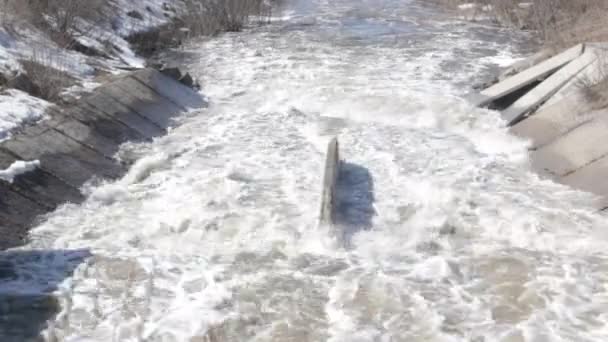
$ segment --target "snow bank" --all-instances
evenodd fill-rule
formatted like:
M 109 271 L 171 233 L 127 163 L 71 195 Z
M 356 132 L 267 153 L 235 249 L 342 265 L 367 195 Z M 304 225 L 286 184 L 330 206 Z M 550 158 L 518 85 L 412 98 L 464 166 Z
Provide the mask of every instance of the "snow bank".
M 40 162 L 37 160 L 32 161 L 15 161 L 9 168 L 4 170 L 0 170 L 0 179 L 12 183 L 15 177 L 22 174 L 35 170 L 36 168 L 40 166 Z
M 126 69 L 145 67 L 145 60 L 137 55 L 125 38 L 132 34 L 150 30 L 168 23 L 180 10 L 179 5 L 165 0 L 112 0 L 108 9 L 108 19 L 94 24 L 83 21 L 79 24 L 87 34 L 76 38 L 79 43 L 100 52 L 101 56 L 88 56 L 76 51 L 61 48 L 45 33 L 25 23 L 12 23 L 9 29 L 0 26 L 0 73 L 9 78 L 23 71 L 21 60 L 33 61 L 65 72 L 78 81 L 75 85 L 66 89 L 61 94 L 66 97 L 78 98 L 80 94 L 96 87 L 100 84 L 96 75 L 106 73 L 116 74 L 121 73 Z M 0 94 L 0 141 L 9 138 L 11 131 L 23 124 L 41 119 L 50 103 L 17 90 L 11 89 Z M 132 15 L 135 11 L 140 15 Z
M 34 122 L 43 118 L 46 110 L 51 104 L 48 102 L 31 96 L 24 92 L 15 89 L 11 89 L 0 93 L 0 141 L 4 140 L 10 137 L 10 131 L 26 123 Z

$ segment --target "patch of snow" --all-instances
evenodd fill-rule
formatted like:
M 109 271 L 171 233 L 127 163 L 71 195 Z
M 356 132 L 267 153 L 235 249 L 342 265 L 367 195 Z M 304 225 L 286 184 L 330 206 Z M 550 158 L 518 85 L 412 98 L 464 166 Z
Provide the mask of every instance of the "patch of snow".
M 113 74 L 123 73 L 125 69 L 145 67 L 145 59 L 137 55 L 126 39 L 130 34 L 150 30 L 168 23 L 182 10 L 181 5 L 163 0 L 134 1 L 130 0 L 112 0 L 108 19 L 102 22 L 90 23 L 83 20 L 77 25 L 87 34 L 74 38 L 82 45 L 99 51 L 102 56 L 88 56 L 77 51 L 61 48 L 45 33 L 30 25 L 16 22 L 6 27 L 0 27 L 0 74 L 13 75 L 24 71 L 21 61 L 33 61 L 65 72 L 78 81 L 76 85 L 66 89 L 61 93 L 63 97 L 78 98 L 83 93 L 100 85 L 95 75 L 105 72 Z M 11 131 L 23 124 L 41 119 L 50 103 L 17 90 L 11 89 L 0 94 L 0 141 L 10 137 Z M 130 11 L 136 11 L 141 14 L 140 19 L 127 15 Z
M 10 137 L 10 131 L 26 123 L 34 122 L 39 120 L 43 117 L 46 110 L 51 104 L 41 99 L 33 97 L 24 92 L 14 89 L 10 89 L 0 93 L 0 141 L 4 140 Z
M 0 170 L 0 179 L 8 182 L 12 183 L 17 176 L 34 170 L 40 166 L 40 162 L 37 160 L 32 161 L 14 161 L 9 168 L 4 170 Z

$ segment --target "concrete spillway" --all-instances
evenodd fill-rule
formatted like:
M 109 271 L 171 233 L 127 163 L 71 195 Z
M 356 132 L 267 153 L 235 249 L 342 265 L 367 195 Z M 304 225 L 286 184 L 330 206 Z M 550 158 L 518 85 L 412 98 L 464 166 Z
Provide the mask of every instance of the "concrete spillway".
M 0 169 L 6 169 L 19 160 L 31 161 L 37 160 L 41 163 L 35 170 L 17 175 L 12 182 L 0 180 L 0 234 L 5 237 L 0 244 L 0 249 L 21 243 L 28 228 L 36 222 L 37 217 L 56 208 L 64 202 L 80 203 L 84 198 L 79 188 L 92 178 L 117 179 L 128 167 L 113 157 L 122 143 L 130 141 L 149 141 L 158 136 L 165 134 L 174 117 L 186 111 L 205 106 L 205 101 L 196 91 L 153 69 L 144 69 L 120 78 L 98 88 L 91 94 L 65 110 L 53 109 L 48 120 L 24 128 L 11 139 L 0 143 Z
M 585 84 L 601 75 L 605 67 L 605 46 L 601 44 L 582 44 L 575 47 L 520 72 L 484 90 L 479 94 L 472 97 L 477 105 L 486 106 L 510 96 L 535 81 L 539 83 L 523 94 L 518 94 L 502 112 L 503 117 L 514 133 L 531 140 L 530 152 L 533 166 L 543 175 L 565 184 L 601 196 L 596 205 L 598 209 L 605 210 L 608 206 L 608 189 L 605 185 L 604 176 L 608 170 L 608 147 L 601 143 L 608 136 L 607 109 L 595 108 L 593 102 L 585 96 Z

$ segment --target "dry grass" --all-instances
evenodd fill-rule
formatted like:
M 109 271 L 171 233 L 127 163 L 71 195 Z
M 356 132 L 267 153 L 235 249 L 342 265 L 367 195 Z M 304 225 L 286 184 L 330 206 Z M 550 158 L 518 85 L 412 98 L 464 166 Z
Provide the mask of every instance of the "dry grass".
M 519 28 L 528 29 L 535 33 L 539 39 L 544 44 L 551 47 L 560 48 L 571 46 L 577 43 L 593 41 L 608 41 L 608 27 L 605 22 L 608 15 L 608 0 L 533 0 L 529 1 L 511 0 L 434 0 L 453 6 L 460 4 L 474 2 L 482 6 L 488 6 L 490 14 L 494 16 L 497 21 L 504 25 L 509 25 Z M 526 1 L 530 6 L 522 6 Z
M 600 49 L 596 49 L 597 57 L 597 61 L 595 65 L 595 72 L 592 74 L 586 75 L 577 79 L 576 87 L 580 89 L 588 101 L 593 104 L 594 109 L 598 109 L 608 107 L 608 49 Z
M 184 5 L 183 12 L 177 14 L 177 18 L 168 24 L 150 31 L 140 32 L 131 35 L 127 39 L 136 49 L 139 54 L 148 57 L 165 48 L 179 46 L 183 41 L 196 36 L 213 35 L 223 32 L 235 32 L 240 31 L 249 23 L 252 17 L 267 18 L 271 15 L 271 8 L 265 0 L 183 0 Z M 272 0 L 271 3 L 278 1 Z
M 270 7 L 262 0 L 185 0 L 186 12 L 182 18 L 185 27 L 191 35 L 212 35 L 224 31 L 232 32 L 242 30 L 249 20 L 252 15 L 259 16 L 270 16 Z
M 67 71 L 67 69 L 56 54 L 40 50 L 35 52 L 31 58 L 19 60 L 24 71 L 34 85 L 34 89 L 30 95 L 44 99 L 50 102 L 57 103 L 62 102 L 61 93 L 66 89 L 78 83 Z
M 107 4 L 108 0 L 2 0 L 0 7 L 2 15 L 2 24 L 9 25 L 17 21 L 21 21 L 29 23 L 46 33 L 54 41 L 62 48 L 70 49 L 75 42 L 75 38 L 82 36 L 86 36 L 95 25 L 100 22 L 104 8 Z

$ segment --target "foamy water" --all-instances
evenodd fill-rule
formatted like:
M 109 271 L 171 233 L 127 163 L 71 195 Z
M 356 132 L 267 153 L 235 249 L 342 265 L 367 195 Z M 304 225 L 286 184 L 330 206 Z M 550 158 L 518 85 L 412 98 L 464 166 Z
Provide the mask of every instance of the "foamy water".
M 510 135 L 496 112 L 473 108 L 461 98 L 473 80 L 519 57 L 518 46 L 525 39 L 483 24 L 457 21 L 422 1 L 370 0 L 294 1 L 268 26 L 193 43 L 187 49 L 191 71 L 198 76 L 211 103 L 209 109 L 183 117 L 170 134 L 150 144 L 126 146 L 121 154 L 140 159 L 121 181 L 89 187 L 90 199 L 81 206 L 65 206 L 34 231 L 31 247 L 53 250 L 87 250 L 92 254 L 57 290 L 62 310 L 45 333 L 50 340 L 75 341 L 600 341 L 608 341 L 608 264 L 603 219 L 592 212 L 590 197 L 538 177 L 529 169 L 526 142 Z M 317 225 L 324 153 L 328 139 L 337 134 L 344 162 L 340 193 L 340 226 L 332 231 Z M 45 266 L 47 272 L 62 273 L 70 258 L 57 258 Z M 29 275 L 26 291 L 44 291 L 44 279 Z M 19 289 L 22 279 L 16 279 L 11 285 Z

